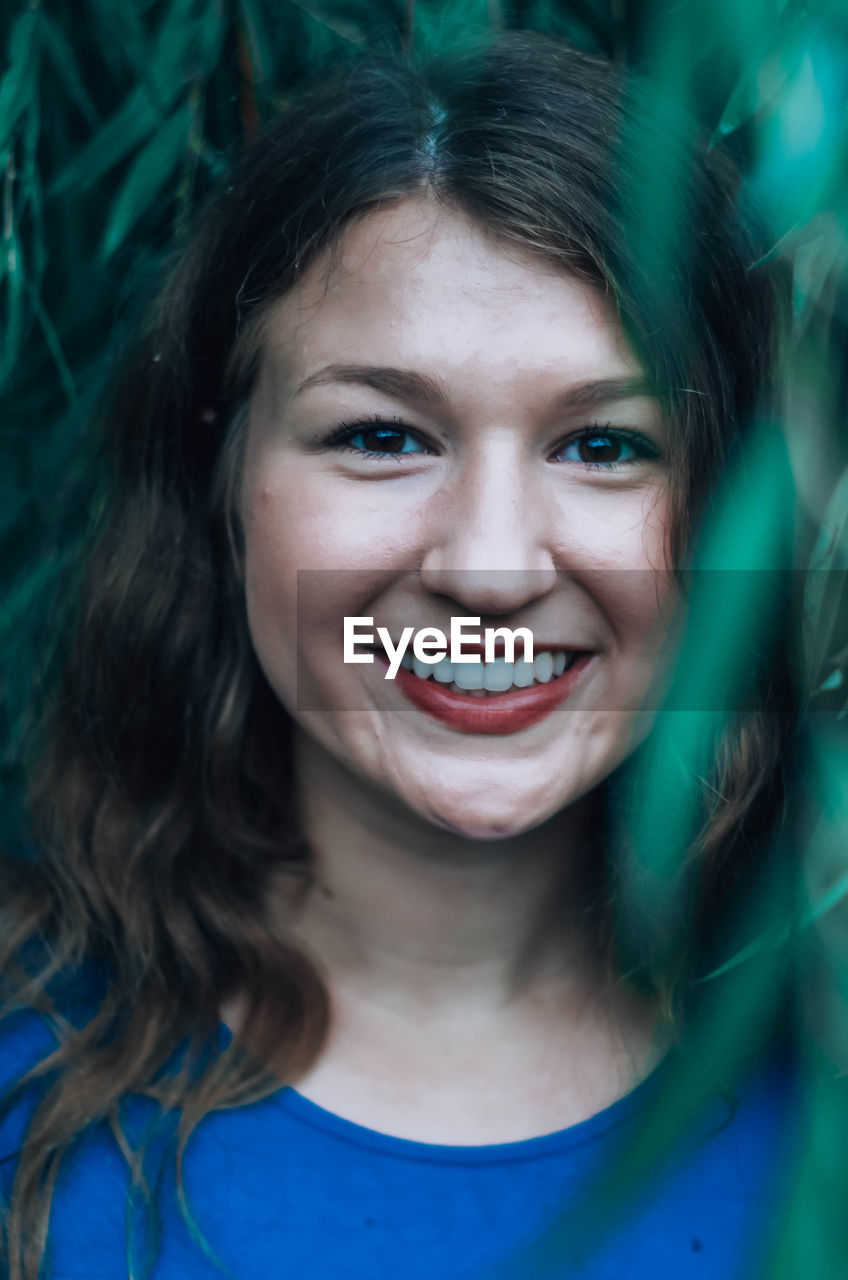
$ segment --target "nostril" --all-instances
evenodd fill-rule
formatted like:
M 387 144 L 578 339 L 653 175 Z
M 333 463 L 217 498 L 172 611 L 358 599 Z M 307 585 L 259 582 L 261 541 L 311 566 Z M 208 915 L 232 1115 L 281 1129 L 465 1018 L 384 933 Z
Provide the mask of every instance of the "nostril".
M 532 601 L 548 594 L 556 585 L 557 575 L 554 567 L 536 569 L 492 568 L 453 568 L 432 562 L 423 564 L 420 571 L 421 584 L 429 592 L 450 601 L 454 612 L 486 615 L 499 618 L 518 611 Z

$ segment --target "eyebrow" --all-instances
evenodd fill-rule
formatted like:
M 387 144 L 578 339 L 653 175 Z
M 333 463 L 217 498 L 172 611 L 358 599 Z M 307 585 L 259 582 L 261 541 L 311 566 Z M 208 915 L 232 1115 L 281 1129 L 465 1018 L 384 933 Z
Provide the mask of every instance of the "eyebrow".
M 436 380 L 411 370 L 385 366 L 330 364 L 312 374 L 299 384 L 294 393 L 298 395 L 313 386 L 337 383 L 365 386 L 397 399 L 427 407 L 444 408 L 449 404 L 449 396 Z M 552 408 L 554 412 L 589 412 L 606 403 L 638 397 L 656 397 L 657 393 L 645 376 L 635 376 L 590 380 L 575 385 L 557 394 L 553 399 Z
M 449 397 L 437 381 L 414 371 L 391 367 L 336 364 L 331 364 L 320 369 L 300 383 L 294 394 L 298 394 L 313 386 L 336 382 L 366 386 L 398 399 L 430 406 L 447 407 Z

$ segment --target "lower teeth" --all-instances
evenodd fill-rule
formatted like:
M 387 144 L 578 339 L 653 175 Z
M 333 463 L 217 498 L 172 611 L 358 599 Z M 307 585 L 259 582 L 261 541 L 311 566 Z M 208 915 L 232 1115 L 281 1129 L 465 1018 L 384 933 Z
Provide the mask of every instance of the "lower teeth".
M 468 696 L 481 698 L 498 697 L 503 696 L 503 694 L 513 692 L 516 686 L 511 686 L 508 690 L 491 691 L 483 689 L 475 689 L 469 690 L 461 688 L 455 683 L 443 687 L 453 692 Z M 530 686 L 525 686 L 531 688 L 536 686 L 536 682 Z

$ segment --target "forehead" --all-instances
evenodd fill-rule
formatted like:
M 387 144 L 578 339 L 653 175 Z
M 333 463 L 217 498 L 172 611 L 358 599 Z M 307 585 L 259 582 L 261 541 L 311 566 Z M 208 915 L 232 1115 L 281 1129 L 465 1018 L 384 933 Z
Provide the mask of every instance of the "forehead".
M 446 378 L 479 372 L 497 380 L 524 375 L 530 381 L 549 370 L 560 378 L 627 375 L 641 371 L 626 342 L 614 305 L 601 291 L 529 251 L 498 238 L 461 213 L 425 197 L 400 201 L 365 215 L 349 226 L 332 252 L 313 263 L 296 286 L 271 308 L 262 330 L 263 359 L 296 377 L 325 362 L 373 360 L 376 353 L 388 363 L 437 364 Z

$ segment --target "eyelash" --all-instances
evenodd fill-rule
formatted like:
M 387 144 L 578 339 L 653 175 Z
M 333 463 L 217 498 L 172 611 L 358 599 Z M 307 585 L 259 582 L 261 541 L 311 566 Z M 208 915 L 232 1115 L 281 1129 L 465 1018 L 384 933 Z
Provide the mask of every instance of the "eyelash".
M 419 435 L 398 417 L 385 418 L 378 415 L 373 415 L 369 417 L 341 424 L 325 438 L 323 447 L 342 449 L 347 446 L 349 451 L 359 457 L 378 460 L 397 459 L 407 455 L 354 448 L 348 442 L 356 435 L 370 427 L 385 427 L 397 429 L 399 433 L 408 435 L 420 444 L 426 444 Z
M 556 453 L 560 453 L 569 445 L 578 444 L 583 441 L 600 437 L 630 445 L 634 453 L 633 457 L 606 463 L 591 462 L 581 459 L 581 464 L 586 470 L 608 472 L 649 460 L 657 460 L 660 456 L 660 450 L 651 440 L 640 432 L 623 428 L 613 428 L 610 423 L 603 424 L 595 422 L 586 425 L 557 446 Z
M 600 463 L 581 460 L 581 465 L 588 470 L 608 472 L 646 460 L 659 458 L 660 453 L 656 446 L 642 433 L 595 422 L 586 425 L 557 446 L 556 453 L 560 452 L 570 445 L 601 436 L 628 444 L 633 448 L 635 457 L 614 462 Z M 355 436 L 370 427 L 381 427 L 394 428 L 400 433 L 408 436 L 432 452 L 424 439 L 399 417 L 386 418 L 379 415 L 373 415 L 356 421 L 342 423 L 325 438 L 323 447 L 347 450 L 357 456 L 371 460 L 384 461 L 390 459 L 400 462 L 402 458 L 413 455 L 355 448 L 349 443 Z

